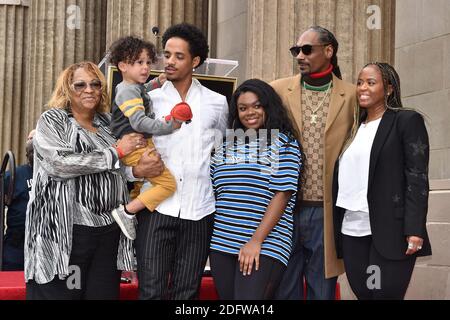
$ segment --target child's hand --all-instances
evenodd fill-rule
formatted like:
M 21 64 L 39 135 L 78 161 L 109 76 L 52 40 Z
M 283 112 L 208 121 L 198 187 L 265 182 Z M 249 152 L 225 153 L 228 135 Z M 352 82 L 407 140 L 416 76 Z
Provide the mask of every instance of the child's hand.
M 180 102 L 171 109 L 170 115 L 165 116 L 165 120 L 168 121 L 172 120 L 174 130 L 175 129 L 179 129 L 184 121 L 184 123 L 189 123 L 193 117 L 191 108 L 190 107 L 186 102 Z
M 175 119 L 173 119 L 172 122 L 172 128 L 175 130 L 181 128 L 182 122 L 179 121 Z
M 167 79 L 166 75 L 165 73 L 161 73 L 158 77 L 158 79 L 160 87 L 162 87 L 162 86 L 165 82 Z

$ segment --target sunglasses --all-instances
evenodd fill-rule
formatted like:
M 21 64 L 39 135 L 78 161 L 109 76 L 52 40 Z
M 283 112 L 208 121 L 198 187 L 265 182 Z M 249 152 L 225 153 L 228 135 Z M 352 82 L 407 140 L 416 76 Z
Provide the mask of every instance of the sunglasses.
M 75 82 L 72 84 L 73 90 L 77 92 L 81 92 L 83 91 L 89 86 L 92 90 L 99 91 L 102 89 L 102 82 L 99 80 L 94 80 L 89 83 L 87 83 L 84 81 L 79 81 Z
M 303 54 L 307 56 L 311 54 L 313 50 L 313 47 L 326 46 L 330 44 L 325 44 L 315 45 L 305 44 L 307 45 L 299 46 L 294 46 L 289 49 L 291 53 L 294 58 L 298 56 L 301 53 L 299 52 L 303 52 Z

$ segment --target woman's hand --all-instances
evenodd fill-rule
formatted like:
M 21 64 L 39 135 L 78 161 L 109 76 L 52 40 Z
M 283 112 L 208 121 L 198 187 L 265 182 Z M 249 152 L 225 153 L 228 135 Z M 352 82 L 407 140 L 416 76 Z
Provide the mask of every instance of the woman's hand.
M 123 157 L 138 149 L 146 146 L 147 142 L 145 138 L 144 138 L 142 134 L 134 133 L 124 135 L 120 140 L 117 141 L 117 147 L 121 152 Z
M 253 263 L 255 263 L 255 271 L 258 271 L 259 267 L 259 259 L 261 248 L 261 243 L 258 241 L 252 238 L 241 248 L 239 253 L 238 260 L 240 264 L 240 272 L 242 272 L 244 276 L 251 274 L 253 267 Z
M 411 255 L 422 249 L 423 243 L 423 239 L 419 237 L 415 236 L 408 236 L 406 239 L 406 240 L 408 244 L 408 248 L 406 252 L 406 255 Z
M 137 178 L 152 178 L 158 176 L 163 172 L 164 166 L 159 153 L 156 152 L 154 148 L 153 149 L 147 148 L 142 155 L 137 165 L 132 168 L 133 172 L 133 176 Z
M 268 206 L 261 222 L 250 240 L 245 245 L 241 247 L 238 258 L 240 265 L 240 272 L 243 272 L 243 275 L 250 275 L 253 268 L 253 263 L 255 263 L 255 270 L 258 271 L 259 267 L 259 258 L 262 244 L 270 232 L 278 222 L 286 207 L 292 193 L 292 191 L 277 191 Z

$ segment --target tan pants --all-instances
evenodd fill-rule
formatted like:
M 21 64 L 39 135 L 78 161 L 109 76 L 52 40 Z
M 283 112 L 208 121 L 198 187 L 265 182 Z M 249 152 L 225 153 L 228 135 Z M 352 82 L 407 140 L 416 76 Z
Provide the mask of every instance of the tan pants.
M 164 168 L 162 174 L 153 178 L 146 178 L 153 186 L 140 194 L 140 190 L 144 182 L 135 182 L 134 187 L 130 194 L 132 199 L 138 198 L 150 211 L 154 211 L 157 206 L 163 201 L 172 195 L 176 189 L 176 183 L 175 179 L 168 169 Z M 146 148 L 141 148 L 122 158 L 122 162 L 128 166 L 136 166 L 140 159 Z M 154 143 L 150 137 L 147 141 L 147 147 L 151 148 L 155 148 Z

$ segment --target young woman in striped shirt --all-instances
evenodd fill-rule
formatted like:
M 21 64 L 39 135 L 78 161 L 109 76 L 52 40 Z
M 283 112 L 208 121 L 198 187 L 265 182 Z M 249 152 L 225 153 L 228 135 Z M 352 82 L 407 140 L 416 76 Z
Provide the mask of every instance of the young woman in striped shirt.
M 292 214 L 295 202 L 302 162 L 298 133 L 280 99 L 271 86 L 260 80 L 252 79 L 244 82 L 233 95 L 230 108 L 229 129 L 222 144 L 216 148 L 211 165 L 211 175 L 216 198 L 216 210 L 210 256 L 211 270 L 220 299 L 272 299 L 286 267 L 292 248 L 293 219 Z

